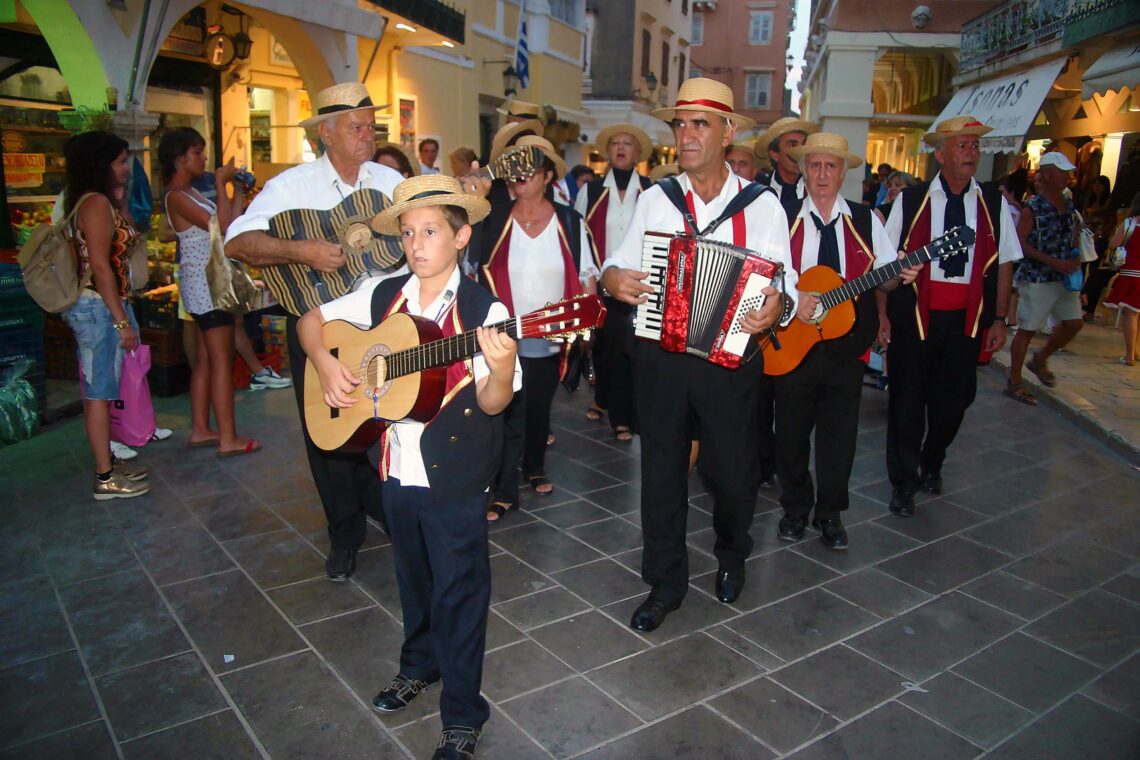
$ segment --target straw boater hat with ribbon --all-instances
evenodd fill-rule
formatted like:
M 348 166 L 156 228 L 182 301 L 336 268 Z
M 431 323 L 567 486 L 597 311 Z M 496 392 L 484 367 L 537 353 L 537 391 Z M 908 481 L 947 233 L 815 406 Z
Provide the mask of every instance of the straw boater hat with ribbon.
M 537 104 L 515 99 L 505 103 L 503 107 L 496 109 L 498 113 L 514 119 L 524 120 L 529 119 L 542 119 L 541 107 Z
M 553 145 L 546 138 L 531 135 L 527 135 L 518 139 L 515 146 L 531 146 L 538 147 L 543 154 L 552 161 L 555 167 L 555 181 L 559 180 L 567 174 L 568 168 L 565 162 L 557 153 Z
M 936 146 L 941 140 L 952 137 L 971 135 L 982 136 L 993 130 L 971 115 L 964 115 L 947 119 L 938 124 L 929 132 L 924 135 L 922 139 L 927 145 Z
M 387 108 L 389 104 L 374 105 L 364 84 L 356 82 L 351 82 L 334 85 L 319 91 L 316 96 L 316 113 L 311 117 L 300 122 L 299 126 L 303 128 L 313 127 L 323 121 L 346 112 L 361 110 L 373 110 Z
M 608 152 L 608 144 L 615 135 L 624 133 L 632 136 L 640 147 L 639 160 L 644 160 L 648 159 L 653 149 L 652 141 L 645 131 L 630 123 L 621 122 L 607 126 L 598 132 L 594 146 L 597 151 L 604 154 Z
M 858 167 L 864 163 L 863 158 L 848 151 L 848 140 L 841 135 L 825 132 L 819 132 L 808 136 L 803 145 L 791 148 L 788 152 L 793 159 L 798 161 L 812 154 L 828 154 L 841 158 L 846 162 L 849 169 Z
M 410 209 L 428 206 L 455 206 L 466 210 L 470 224 L 474 224 L 484 219 L 490 211 L 490 203 L 483 198 L 464 192 L 457 178 L 436 174 L 429 174 L 406 179 L 394 189 L 392 204 L 373 217 L 371 225 L 376 232 L 383 235 L 399 235 L 399 216 Z
M 649 178 L 653 182 L 657 182 L 666 177 L 675 176 L 680 173 L 680 168 L 677 163 L 668 163 L 655 166 L 650 172 Z
M 492 161 L 500 157 L 506 149 L 514 143 L 520 134 L 529 133 L 541 137 L 544 131 L 542 122 L 537 119 L 527 119 L 523 121 L 508 123 L 498 130 L 493 137 L 490 157 Z
M 680 86 L 674 106 L 652 110 L 653 115 L 667 122 L 671 121 L 679 111 L 701 111 L 720 114 L 734 123 L 740 131 L 749 129 L 756 123 L 752 119 L 735 112 L 733 93 L 730 87 L 720 82 L 702 77 L 687 79 Z
M 781 136 L 790 132 L 801 132 L 809 136 L 819 131 L 820 127 L 812 122 L 794 117 L 784 117 L 773 123 L 761 136 L 756 142 L 754 148 L 754 154 L 759 157 L 770 161 L 769 146 L 771 142 Z

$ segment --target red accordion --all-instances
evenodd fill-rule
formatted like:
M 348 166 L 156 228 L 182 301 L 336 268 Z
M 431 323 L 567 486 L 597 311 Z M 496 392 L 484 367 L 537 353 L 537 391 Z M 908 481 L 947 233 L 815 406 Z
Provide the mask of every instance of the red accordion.
M 635 336 L 657 341 L 667 351 L 692 354 L 729 369 L 736 369 L 743 362 L 753 336 L 742 332 L 740 321 L 748 311 L 760 308 L 766 298 L 760 291 L 782 276 L 783 266 L 738 246 L 693 236 L 647 232 L 643 244 L 642 270 L 650 273 L 644 283 L 654 288 L 646 303 L 638 306 L 635 321 Z

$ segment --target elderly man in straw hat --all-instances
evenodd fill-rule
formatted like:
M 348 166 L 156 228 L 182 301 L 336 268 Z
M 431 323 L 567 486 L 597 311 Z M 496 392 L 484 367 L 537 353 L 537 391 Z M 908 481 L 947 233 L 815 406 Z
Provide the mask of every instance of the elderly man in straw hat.
M 762 359 L 754 359 L 737 370 L 728 370 L 691 355 L 666 352 L 653 342 L 638 341 L 635 347 L 636 400 L 642 447 L 641 517 L 644 540 L 642 579 L 653 588 L 633 615 L 630 626 L 640 631 L 653 631 L 685 598 L 689 577 L 686 537 L 687 509 L 687 466 L 690 449 L 690 421 L 700 421 L 701 471 L 709 478 L 714 498 L 715 553 L 719 564 L 715 582 L 716 597 L 727 604 L 736 600 L 745 584 L 744 564 L 753 547 L 749 532 L 755 508 L 757 441 L 755 426 L 739 424 L 756 416 Z M 608 294 L 629 304 L 642 304 L 651 288 L 643 282 L 649 274 L 640 270 L 645 232 L 686 233 L 686 215 L 707 237 L 750 249 L 788 269 L 788 295 L 782 297 L 774 287 L 765 289 L 766 300 L 759 310 L 748 312 L 741 327 L 754 334 L 793 317 L 796 276 L 789 257 L 786 217 L 770 190 L 732 175 L 724 159 L 724 149 L 731 144 L 738 128 L 749 129 L 753 121 L 735 112 L 732 89 L 714 80 L 695 78 L 682 83 L 674 106 L 653 111 L 672 126 L 682 175 L 663 181 L 642 194 L 624 241 L 605 261 L 602 283 Z M 678 207 L 662 187 L 665 182 L 675 185 Z
M 947 257 L 923 269 L 912 285 L 894 289 L 887 297 L 888 324 L 879 341 L 887 344 L 890 373 L 887 442 L 887 468 L 893 491 L 889 507 L 892 513 L 907 518 L 915 513 L 915 492 L 942 493 L 943 485 L 941 471 L 946 454 L 975 395 L 977 360 L 984 336 L 988 352 L 1000 348 L 1006 340 L 1005 322 L 1011 289 L 1013 262 L 1023 257 L 1007 203 L 996 186 L 979 184 L 974 178 L 980 157 L 980 137 L 992 130 L 970 115 L 943 120 L 922 138 L 933 150 L 940 169 L 932 181 L 907 188 L 897 196 L 884 227 L 898 250 L 914 251 L 956 226 L 969 226 L 977 236 L 966 257 Z
M 591 232 L 602 261 L 622 243 L 631 222 L 640 194 L 651 186 L 650 180 L 636 171 L 638 162 L 648 159 L 652 151 L 652 141 L 644 131 L 632 124 L 619 122 L 602 129 L 597 136 L 594 149 L 608 156 L 609 169 L 603 178 L 591 181 L 579 195 L 575 207 L 585 220 Z M 597 377 L 594 403 L 585 415 L 592 420 L 600 420 L 607 411 L 616 440 L 623 442 L 632 441 L 634 419 L 632 375 L 632 306 L 606 295 L 607 323 L 598 333 L 593 352 Z
M 755 143 L 755 154 L 768 156 L 772 169 L 769 184 L 778 195 L 782 204 L 804 197 L 805 189 L 798 163 L 790 154 L 790 150 L 803 144 L 809 135 L 819 131 L 819 125 L 794 117 L 785 117 L 775 121 Z
M 848 485 L 856 448 L 864 365 L 862 357 L 875 338 L 879 323 L 874 293 L 857 296 L 855 327 L 845 336 L 818 344 L 792 372 L 773 378 L 775 402 L 776 471 L 782 487 L 780 502 L 785 514 L 777 527 L 780 540 L 795 541 L 803 538 L 809 517 L 814 512 L 813 526 L 820 531 L 823 545 L 839 551 L 848 547 L 848 536 L 840 518 L 849 503 Z M 821 132 L 810 135 L 804 144 L 788 151 L 799 164 L 806 188 L 805 199 L 784 204 L 790 227 L 792 262 L 801 276 L 810 270 L 830 282 L 849 281 L 895 260 L 895 249 L 878 218 L 864 204 L 850 203 L 839 194 L 848 171 L 862 166 L 863 160 L 849 151 L 847 140 L 838 134 Z M 810 325 L 820 300 L 816 295 L 800 291 L 797 318 Z M 815 433 L 815 483 L 809 471 L 813 428 Z M 903 282 L 913 282 L 919 270 L 909 269 L 903 272 Z M 879 286 L 884 290 L 896 288 L 900 279 L 894 278 Z M 824 275 L 818 271 L 824 268 L 835 271 Z
M 293 167 L 268 182 L 246 211 L 231 224 L 226 235 L 226 255 L 258 267 L 298 262 L 321 272 L 334 272 L 346 264 L 346 255 L 339 244 L 323 240 L 285 240 L 268 235 L 269 220 L 280 212 L 296 208 L 331 209 L 357 189 L 377 189 L 389 197 L 403 178 L 397 171 L 370 161 L 375 149 L 375 111 L 379 106 L 374 105 L 362 83 L 342 83 L 319 91 L 316 98 L 317 114 L 301 123 L 301 127 L 316 127 L 327 151 L 317 160 Z M 312 441 L 302 426 L 311 473 L 327 517 L 330 546 L 325 569 L 330 580 L 344 582 L 354 573 L 357 551 L 366 537 L 366 508 L 379 506 L 380 478 L 363 455 L 348 455 L 320 450 Z M 303 416 L 305 354 L 297 338 L 295 316 L 287 317 L 289 355 L 298 407 Z M 398 252 L 399 240 L 391 237 L 391 244 Z

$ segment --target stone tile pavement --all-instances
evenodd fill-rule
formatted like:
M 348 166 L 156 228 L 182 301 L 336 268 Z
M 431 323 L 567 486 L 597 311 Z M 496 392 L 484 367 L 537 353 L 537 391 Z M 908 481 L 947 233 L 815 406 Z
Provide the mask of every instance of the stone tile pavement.
M 558 487 L 551 498 L 531 497 L 492 532 L 493 597 L 483 688 L 494 709 L 479 751 L 483 758 L 805 758 L 864 757 L 1134 758 L 1140 755 L 1140 479 L 1126 461 L 1048 406 L 1031 409 L 1002 398 L 996 373 L 982 372 L 980 392 L 945 470 L 946 494 L 923 500 L 911 521 L 888 514 L 884 465 L 885 397 L 865 390 L 846 553 L 827 552 L 814 534 L 791 546 L 774 539 L 779 507 L 771 490 L 759 497 L 747 586 L 733 607 L 714 600 L 710 499 L 697 476 L 691 479 L 690 547 L 694 579 L 685 604 L 655 633 L 639 635 L 625 625 L 646 590 L 639 576 L 638 444 L 615 443 L 604 425 L 584 420 L 585 395 L 558 397 L 548 474 Z M 426 758 L 439 734 L 438 690 L 429 691 L 401 715 L 377 716 L 368 701 L 395 671 L 401 634 L 390 547 L 379 530 L 372 532 L 352 583 L 336 585 L 323 580 L 324 520 L 304 463 L 291 393 L 238 394 L 241 426 L 267 443 L 256 456 L 219 462 L 207 451 L 185 449 L 186 398 L 159 400 L 160 423 L 180 431 L 172 440 L 147 447 L 140 459 L 153 467 L 151 495 L 122 503 L 89 499 L 89 462 L 80 419 L 66 420 L 0 455 L 0 758 Z

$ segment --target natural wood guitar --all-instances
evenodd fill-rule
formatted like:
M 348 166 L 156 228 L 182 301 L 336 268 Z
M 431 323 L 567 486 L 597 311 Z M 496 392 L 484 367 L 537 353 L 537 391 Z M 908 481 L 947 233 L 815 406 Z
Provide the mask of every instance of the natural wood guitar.
M 350 394 L 358 403 L 343 410 L 326 405 L 319 376 L 313 362 L 306 362 L 304 396 L 305 422 L 309 435 L 317 446 L 326 450 L 363 451 L 376 441 L 387 422 L 408 419 L 426 423 L 438 412 L 444 395 L 447 365 L 475 355 L 479 350 L 475 330 L 443 339 L 440 327 L 432 320 L 398 312 L 368 331 L 346 322 L 334 319 L 323 326 L 324 343 L 332 355 L 352 370 L 362 381 Z M 574 298 L 490 326 L 514 338 L 566 339 L 576 334 L 584 334 L 603 323 L 606 311 L 597 295 L 587 295 Z
M 391 203 L 379 190 L 361 189 L 350 194 L 332 209 L 292 209 L 277 214 L 269 220 L 268 235 L 287 240 L 306 240 L 321 239 L 340 244 L 347 257 L 347 263 L 334 273 L 324 273 L 299 263 L 264 266 L 261 271 L 274 297 L 291 313 L 299 317 L 311 309 L 332 301 L 350 291 L 358 278 L 390 268 L 402 259 L 403 254 L 398 237 L 380 235 L 371 228 L 372 218 Z M 510 149 L 487 166 L 474 173 L 484 179 L 506 178 L 510 180 L 528 177 L 542 164 L 543 155 L 538 147 L 523 146 Z
M 819 296 L 820 304 L 809 325 L 794 317 L 786 327 L 775 330 L 776 341 L 765 337 L 762 347 L 764 358 L 764 374 L 772 376 L 784 375 L 795 369 L 815 346 L 821 342 L 846 336 L 854 327 L 856 316 L 853 300 L 861 294 L 898 276 L 902 270 L 937 259 L 966 256 L 968 247 L 975 241 L 975 232 L 968 227 L 960 226 L 906 256 L 847 282 L 831 267 L 823 265 L 813 267 L 800 274 L 797 285 L 799 292 Z

